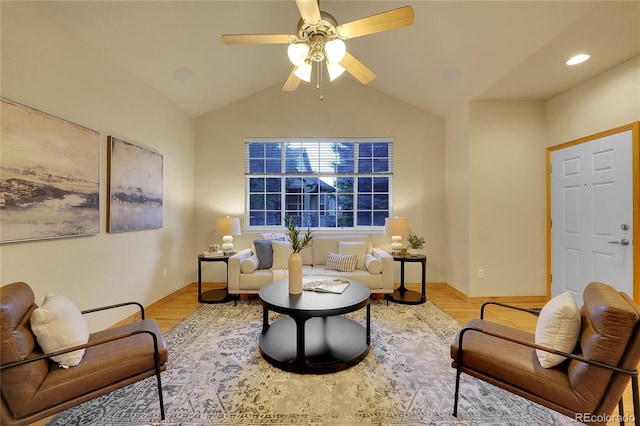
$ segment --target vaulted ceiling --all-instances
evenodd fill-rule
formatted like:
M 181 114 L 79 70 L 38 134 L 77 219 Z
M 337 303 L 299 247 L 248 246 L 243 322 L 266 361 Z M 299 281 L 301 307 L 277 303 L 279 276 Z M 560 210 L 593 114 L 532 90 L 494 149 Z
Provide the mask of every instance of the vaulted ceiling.
M 406 5 L 414 7 L 415 20 L 414 26 L 348 40 L 347 50 L 377 74 L 369 86 L 432 113 L 444 115 L 462 103 L 473 100 L 503 99 L 512 100 L 546 100 L 640 53 L 640 1 L 323 1 L 319 7 L 343 23 Z M 138 78 L 153 87 L 189 114 L 196 117 L 274 85 L 282 85 L 291 71 L 285 45 L 224 45 L 220 35 L 227 33 L 295 34 L 300 15 L 294 0 L 235 1 L 85 1 L 23 2 L 29 7 L 111 58 Z M 564 62 L 572 55 L 585 52 L 592 58 L 582 65 L 567 67 Z M 173 74 L 180 69 L 192 70 L 193 76 L 183 82 Z M 286 96 L 309 96 L 309 91 L 297 91 Z M 354 78 L 346 74 L 339 78 Z

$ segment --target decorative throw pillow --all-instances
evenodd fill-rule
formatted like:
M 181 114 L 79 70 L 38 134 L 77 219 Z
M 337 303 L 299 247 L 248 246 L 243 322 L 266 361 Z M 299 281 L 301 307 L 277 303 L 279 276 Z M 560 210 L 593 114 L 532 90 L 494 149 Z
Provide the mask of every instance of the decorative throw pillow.
M 368 254 L 366 255 L 365 256 L 365 266 L 367 270 L 370 274 L 375 275 L 380 274 L 382 271 L 382 263 L 379 259 L 372 255 Z
M 271 240 L 261 240 L 257 239 L 253 241 L 255 249 L 256 255 L 258 259 L 259 263 L 257 269 L 271 269 L 273 262 L 273 251 L 272 247 Z
M 367 250 L 368 242 L 350 242 L 340 241 L 338 244 L 338 254 L 348 255 L 352 254 L 356 254 L 357 258 L 356 269 L 365 269 L 365 257 Z
M 344 255 L 331 252 L 329 252 L 327 256 L 326 267 L 327 270 L 335 270 L 343 272 L 352 272 L 355 270 L 357 259 L 357 255 L 355 254 Z
M 241 272 L 244 273 L 249 274 L 255 272 L 259 265 L 259 261 L 257 255 L 253 255 L 243 260 L 240 265 Z
M 535 343 L 539 345 L 555 349 L 563 352 L 570 353 L 573 351 L 578 341 L 581 328 L 581 319 L 579 309 L 569 292 L 565 292 L 549 300 L 541 310 L 537 322 L 535 334 Z M 557 365 L 563 362 L 566 357 L 536 349 L 536 354 L 540 363 L 543 368 L 549 368 Z
M 284 241 L 275 240 L 271 240 L 273 251 L 273 262 L 272 269 L 288 269 L 288 262 L 289 258 L 293 251 L 292 250 L 291 243 Z
M 87 343 L 89 338 L 89 329 L 86 321 L 82 314 L 70 300 L 63 296 L 49 294 L 45 298 L 41 307 L 34 310 L 30 319 L 31 328 L 40 346 L 45 353 L 53 352 Z M 64 368 L 78 365 L 81 361 L 86 349 L 82 349 L 53 357 L 50 358 Z

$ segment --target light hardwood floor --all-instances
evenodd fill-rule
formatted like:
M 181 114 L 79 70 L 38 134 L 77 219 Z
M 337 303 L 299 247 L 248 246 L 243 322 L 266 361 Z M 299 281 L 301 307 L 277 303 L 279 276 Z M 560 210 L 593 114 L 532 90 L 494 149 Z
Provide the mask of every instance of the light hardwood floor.
M 193 283 L 167 297 L 149 306 L 145 310 L 147 318 L 154 318 L 158 323 L 162 331 L 166 332 L 179 323 L 201 305 L 197 300 L 197 284 Z M 480 308 L 482 304 L 481 300 L 466 300 L 445 284 L 428 284 L 427 289 L 427 298 L 462 325 L 471 319 L 479 317 Z M 530 314 L 517 311 L 495 308 L 487 309 L 486 318 L 492 321 L 533 332 L 536 325 L 536 317 Z M 521 299 L 511 298 L 504 302 L 526 307 L 541 307 L 545 302 L 536 299 L 526 298 Z M 624 396 L 625 410 L 628 416 L 632 416 L 632 404 L 631 389 L 629 385 Z M 223 287 L 225 284 L 213 283 L 203 283 L 203 291 Z M 419 291 L 419 285 L 406 285 L 411 290 Z M 44 425 L 46 420 L 42 422 L 37 422 L 36 425 Z M 611 421 L 611 425 L 618 424 Z M 617 415 L 617 410 L 612 414 Z

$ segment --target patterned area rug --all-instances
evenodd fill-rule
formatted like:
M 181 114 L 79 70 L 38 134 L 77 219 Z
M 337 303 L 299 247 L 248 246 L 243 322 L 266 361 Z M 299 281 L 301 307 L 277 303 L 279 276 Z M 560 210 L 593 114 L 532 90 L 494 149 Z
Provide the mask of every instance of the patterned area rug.
M 302 375 L 285 372 L 272 366 L 263 359 L 257 346 L 262 323 L 262 308 L 258 301 L 241 301 L 237 304 L 204 305 L 165 335 L 170 350 L 167 370 L 162 375 L 167 420 L 160 422 L 155 378 L 150 378 L 58 414 L 49 425 L 302 425 L 506 425 L 561 425 L 578 424 L 571 419 L 463 374 L 458 420 L 451 415 L 456 371 L 450 367 L 449 344 L 460 327 L 455 321 L 430 302 L 422 305 L 387 305 L 382 301 L 372 301 L 371 351 L 362 362 L 344 371 L 321 375 Z M 348 315 L 364 324 L 365 309 Z

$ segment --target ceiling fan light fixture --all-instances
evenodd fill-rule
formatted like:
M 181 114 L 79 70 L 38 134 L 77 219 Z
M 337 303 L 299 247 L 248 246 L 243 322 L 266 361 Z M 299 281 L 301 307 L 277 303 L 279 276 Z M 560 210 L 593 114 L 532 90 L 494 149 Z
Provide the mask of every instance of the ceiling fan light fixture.
M 289 59 L 294 66 L 301 67 L 305 64 L 305 61 L 309 53 L 309 45 L 302 43 L 294 43 L 289 45 L 287 51 Z
M 325 47 L 324 49 L 329 63 L 339 63 L 344 57 L 346 53 L 346 46 L 343 40 L 337 38 L 326 43 Z
M 294 73 L 298 78 L 306 82 L 310 82 L 311 80 L 312 67 L 311 64 L 305 62 L 297 68 Z
M 346 70 L 342 66 L 337 63 L 327 62 L 327 70 L 329 75 L 330 81 L 333 81 L 341 75 Z

